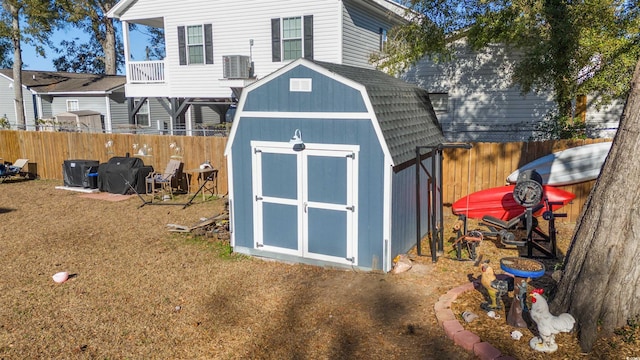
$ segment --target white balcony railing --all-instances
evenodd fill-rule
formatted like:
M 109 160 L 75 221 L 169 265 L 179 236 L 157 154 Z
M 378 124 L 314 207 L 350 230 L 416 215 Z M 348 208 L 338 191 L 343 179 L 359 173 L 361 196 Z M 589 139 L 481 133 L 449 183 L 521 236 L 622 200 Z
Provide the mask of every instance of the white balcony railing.
M 127 75 L 129 83 L 165 83 L 164 66 L 164 60 L 156 60 L 154 61 L 130 61 L 128 64 L 128 68 Z

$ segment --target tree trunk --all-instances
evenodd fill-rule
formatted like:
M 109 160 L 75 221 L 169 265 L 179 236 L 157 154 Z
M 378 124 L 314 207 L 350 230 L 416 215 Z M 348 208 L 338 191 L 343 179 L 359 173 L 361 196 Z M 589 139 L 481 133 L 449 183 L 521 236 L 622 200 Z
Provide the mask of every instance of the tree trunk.
M 103 21 L 105 32 L 101 45 L 103 49 L 104 56 L 105 74 L 108 75 L 117 75 L 116 37 L 114 23 L 113 19 L 106 17 L 106 13 L 112 8 L 112 1 L 106 1 L 104 2 L 99 2 L 99 4 L 102 14 L 98 21 Z
M 12 38 L 14 50 L 13 75 L 14 97 L 14 105 L 16 116 L 16 120 L 17 128 L 22 130 L 26 129 L 26 123 L 25 119 L 22 86 L 22 73 L 21 66 L 22 68 L 21 49 L 21 33 L 19 20 L 20 8 L 13 4 L 7 2 L 12 19 Z
M 117 75 L 116 48 L 116 44 L 115 29 L 113 24 L 113 20 L 105 17 L 104 19 L 105 25 L 105 39 L 102 45 L 105 58 L 104 57 L 105 67 L 105 74 L 110 75 Z
M 577 319 L 580 344 L 583 351 L 589 352 L 600 335 L 608 335 L 631 319 L 640 314 L 640 266 L 636 266 L 640 253 L 640 166 L 635 156 L 640 145 L 640 60 L 635 69 L 630 91 L 612 147 L 578 222 L 566 260 L 564 273 L 558 285 L 558 292 L 551 304 L 552 313 L 570 312 Z

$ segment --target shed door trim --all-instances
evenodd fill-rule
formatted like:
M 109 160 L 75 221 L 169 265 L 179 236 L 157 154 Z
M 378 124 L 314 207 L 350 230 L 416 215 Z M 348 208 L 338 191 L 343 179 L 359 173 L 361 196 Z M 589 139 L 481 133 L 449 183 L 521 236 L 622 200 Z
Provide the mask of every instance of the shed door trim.
M 306 144 L 305 151 L 295 152 L 288 142 L 273 142 L 251 141 L 251 148 L 253 171 L 254 225 L 255 249 L 293 255 L 316 260 L 352 265 L 357 265 L 358 214 L 357 197 L 359 146 L 328 144 Z M 332 226 L 326 226 L 326 222 L 331 222 Z

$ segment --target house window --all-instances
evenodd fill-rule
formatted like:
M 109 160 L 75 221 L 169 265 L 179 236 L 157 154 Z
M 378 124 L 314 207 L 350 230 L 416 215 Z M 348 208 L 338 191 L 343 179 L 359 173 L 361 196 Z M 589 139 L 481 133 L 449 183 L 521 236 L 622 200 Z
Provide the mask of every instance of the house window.
M 149 103 L 146 99 L 135 116 L 135 124 L 140 127 L 150 127 L 150 118 Z M 135 100 L 134 103 L 136 107 L 140 102 L 140 100 Z
M 301 57 L 313 59 L 313 15 L 312 16 L 279 18 L 271 19 L 272 43 L 272 61 L 276 62 L 294 60 Z
M 448 93 L 430 93 L 429 98 L 432 104 L 432 106 L 435 112 L 447 112 L 448 110 Z
M 198 25 L 199 26 L 187 26 L 187 38 L 188 60 L 188 64 L 204 64 L 204 43 L 203 39 L 202 26 Z
M 66 100 L 66 105 L 67 111 L 78 111 L 79 109 L 79 101 L 76 99 L 68 99 L 70 100 Z
M 179 61 L 181 65 L 204 64 L 213 64 L 213 43 L 212 24 L 205 24 L 203 25 L 179 26 L 178 31 Z
M 283 22 L 283 60 L 293 60 L 302 57 L 302 38 L 301 17 L 295 17 L 293 18 L 284 18 Z

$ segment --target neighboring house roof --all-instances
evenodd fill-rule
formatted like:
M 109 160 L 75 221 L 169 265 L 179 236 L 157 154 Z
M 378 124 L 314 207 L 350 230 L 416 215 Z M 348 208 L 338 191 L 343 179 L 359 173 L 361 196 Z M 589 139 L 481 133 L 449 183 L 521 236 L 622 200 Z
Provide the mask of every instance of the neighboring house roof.
M 106 75 L 42 71 L 22 70 L 22 82 L 24 86 L 37 93 L 44 93 L 49 94 L 58 93 L 62 94 L 67 93 L 108 93 L 124 86 L 126 82 L 126 77 L 119 75 Z M 13 82 L 13 69 L 0 69 L 0 76 L 4 76 Z
M 350 66 L 317 61 L 312 62 L 338 75 L 363 85 L 366 89 L 395 166 L 416 158 L 416 146 L 436 146 L 446 142 L 445 138 L 429 99 L 428 91 L 417 86 L 398 79 L 380 71 Z

